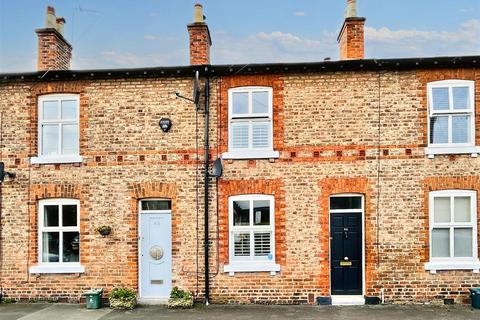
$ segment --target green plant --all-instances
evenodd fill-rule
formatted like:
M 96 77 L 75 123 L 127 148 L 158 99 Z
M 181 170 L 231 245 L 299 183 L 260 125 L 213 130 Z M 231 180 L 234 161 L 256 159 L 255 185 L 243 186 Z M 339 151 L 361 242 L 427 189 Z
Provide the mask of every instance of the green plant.
M 136 293 L 133 289 L 124 287 L 119 287 L 112 289 L 112 290 L 109 294 L 109 298 L 118 299 L 128 299 L 135 298 L 136 300 Z
M 98 232 L 103 236 L 109 235 L 110 234 L 112 229 L 111 227 L 106 225 L 103 225 L 95 229 Z
M 187 291 L 182 290 L 177 287 L 174 287 L 171 292 L 170 297 L 170 298 L 175 299 L 191 299 L 192 297 L 191 293 Z

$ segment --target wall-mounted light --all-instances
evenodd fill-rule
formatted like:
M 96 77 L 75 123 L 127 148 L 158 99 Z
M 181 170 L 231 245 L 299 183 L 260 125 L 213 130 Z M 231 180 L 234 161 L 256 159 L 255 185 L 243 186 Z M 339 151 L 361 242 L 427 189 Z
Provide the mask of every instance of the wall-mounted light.
M 159 124 L 163 132 L 165 132 L 165 133 L 169 131 L 172 125 L 172 123 L 170 119 L 168 118 L 162 118 L 161 120 L 160 118 Z

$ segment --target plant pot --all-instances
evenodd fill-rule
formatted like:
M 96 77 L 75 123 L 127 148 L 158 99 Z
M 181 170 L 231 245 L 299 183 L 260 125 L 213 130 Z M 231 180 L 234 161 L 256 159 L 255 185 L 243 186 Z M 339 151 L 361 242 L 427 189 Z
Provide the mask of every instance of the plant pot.
M 189 298 L 170 298 L 168 301 L 167 307 L 173 309 L 185 309 L 192 308 L 193 306 L 193 298 L 191 297 Z
M 130 310 L 135 308 L 136 304 L 137 303 L 136 298 L 132 297 L 133 298 L 109 298 L 110 309 L 111 308 L 117 310 Z

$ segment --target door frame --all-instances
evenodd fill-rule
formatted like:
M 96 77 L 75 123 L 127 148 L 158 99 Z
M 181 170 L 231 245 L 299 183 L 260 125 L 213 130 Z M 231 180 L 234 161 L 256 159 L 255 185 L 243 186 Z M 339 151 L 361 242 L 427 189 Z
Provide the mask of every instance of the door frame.
M 362 295 L 365 296 L 366 292 L 365 266 L 365 215 L 365 195 L 361 193 L 339 193 L 329 195 L 328 202 L 328 222 L 329 246 L 328 250 L 329 254 L 329 285 L 329 292 L 332 297 L 332 289 L 331 258 L 331 229 L 331 213 L 359 213 L 361 216 L 361 226 L 362 238 L 361 242 L 362 248 Z M 330 210 L 330 199 L 333 197 L 361 197 L 361 209 L 338 209 Z M 354 297 L 356 295 L 351 295 Z
M 168 210 L 154 210 L 142 211 L 141 206 L 141 202 L 144 200 L 165 200 L 172 201 L 172 199 L 166 198 L 143 198 L 137 200 L 138 212 L 137 218 L 138 236 L 137 242 L 138 246 L 137 258 L 138 264 L 138 275 L 137 279 L 138 283 L 138 299 L 145 299 L 152 300 L 169 298 L 167 297 L 148 297 L 144 298 L 141 294 L 142 293 L 141 286 L 142 265 L 141 258 L 142 247 L 141 240 L 142 235 L 141 228 L 141 217 L 142 213 L 147 214 L 168 214 L 172 215 L 172 209 Z M 171 236 L 171 240 L 170 238 L 172 248 L 173 250 L 173 226 L 171 220 L 170 226 L 172 231 Z M 171 260 L 172 268 L 172 279 L 173 277 L 173 254 Z

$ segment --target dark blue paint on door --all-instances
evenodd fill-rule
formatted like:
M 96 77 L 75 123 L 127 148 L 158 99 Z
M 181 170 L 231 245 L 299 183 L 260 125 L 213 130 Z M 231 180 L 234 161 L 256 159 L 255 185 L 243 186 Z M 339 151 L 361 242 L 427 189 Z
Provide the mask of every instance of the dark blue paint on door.
M 362 295 L 362 221 L 360 213 L 332 213 L 330 225 L 331 239 L 331 295 Z

